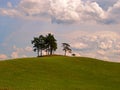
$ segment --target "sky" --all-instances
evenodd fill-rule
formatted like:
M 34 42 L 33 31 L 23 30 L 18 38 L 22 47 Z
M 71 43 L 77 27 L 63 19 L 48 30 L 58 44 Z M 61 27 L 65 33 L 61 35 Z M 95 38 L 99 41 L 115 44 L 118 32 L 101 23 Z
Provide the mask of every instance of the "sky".
M 54 35 L 57 40 L 58 46 L 58 48 L 56 52 L 58 54 L 63 54 L 62 47 L 61 43 L 68 43 L 70 44 L 72 49 L 72 53 L 74 53 L 78 56 L 95 58 L 107 61 L 114 62 L 120 62 L 120 8 L 120 0 L 0 0 L 0 60 L 10 59 L 15 58 L 32 57 L 36 56 L 36 54 L 33 50 L 31 42 L 35 36 L 44 35 L 45 35 L 49 33 L 55 34 Z

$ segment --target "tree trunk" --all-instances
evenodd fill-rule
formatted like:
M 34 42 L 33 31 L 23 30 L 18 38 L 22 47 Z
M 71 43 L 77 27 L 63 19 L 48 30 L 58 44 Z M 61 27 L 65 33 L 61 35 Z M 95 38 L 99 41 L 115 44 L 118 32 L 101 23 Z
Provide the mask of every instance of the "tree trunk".
M 47 55 L 49 55 L 49 49 L 47 49 Z
M 40 51 L 40 56 L 42 56 L 42 48 Z
M 52 49 L 50 49 L 50 55 L 52 55 Z
M 39 58 L 39 50 L 37 50 L 37 54 Z
M 66 49 L 65 51 L 65 57 L 66 55 Z
M 46 55 L 48 55 L 48 51 L 46 50 L 45 49 Z

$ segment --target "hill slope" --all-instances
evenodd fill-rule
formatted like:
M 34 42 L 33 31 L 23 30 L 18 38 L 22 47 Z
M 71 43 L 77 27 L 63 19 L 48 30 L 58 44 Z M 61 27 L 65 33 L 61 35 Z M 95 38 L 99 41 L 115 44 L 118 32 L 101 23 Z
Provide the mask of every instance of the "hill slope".
M 87 58 L 67 57 L 59 56 L 56 56 L 52 57 L 48 57 L 36 58 L 20 59 L 5 61 L 1 61 L 0 64 L 0 90 L 25 90 L 120 90 L 120 64 L 118 63 L 113 63 L 101 61 L 94 59 Z

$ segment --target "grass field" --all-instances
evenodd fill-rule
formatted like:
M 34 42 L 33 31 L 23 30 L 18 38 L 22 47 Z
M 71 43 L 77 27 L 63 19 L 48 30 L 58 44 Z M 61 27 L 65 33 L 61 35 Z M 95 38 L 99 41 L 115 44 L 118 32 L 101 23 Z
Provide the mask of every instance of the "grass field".
M 48 57 L 34 58 L 18 59 L 14 60 L 2 61 L 0 63 L 0 90 L 120 90 L 120 63 L 114 63 L 106 62 L 94 59 L 78 57 L 70 57 L 58 56 L 54 56 L 52 57 Z

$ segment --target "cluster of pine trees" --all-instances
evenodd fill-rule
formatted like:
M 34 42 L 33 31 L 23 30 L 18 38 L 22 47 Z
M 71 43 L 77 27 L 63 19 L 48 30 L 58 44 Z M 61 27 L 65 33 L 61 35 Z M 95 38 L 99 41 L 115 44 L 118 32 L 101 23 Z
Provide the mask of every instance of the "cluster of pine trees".
M 33 48 L 33 50 L 38 53 L 37 54 L 38 57 L 43 56 L 42 51 L 44 50 L 46 53 L 46 55 L 52 55 L 55 50 L 56 52 L 57 48 L 57 41 L 54 36 L 55 35 L 53 35 L 50 33 L 49 33 L 45 36 L 41 35 L 38 37 L 34 37 L 32 41 L 31 42 L 33 45 L 34 50 Z M 73 50 L 70 49 L 70 45 L 67 43 L 62 43 L 63 49 L 64 52 L 65 50 L 65 54 L 66 56 L 66 52 L 70 52 Z

